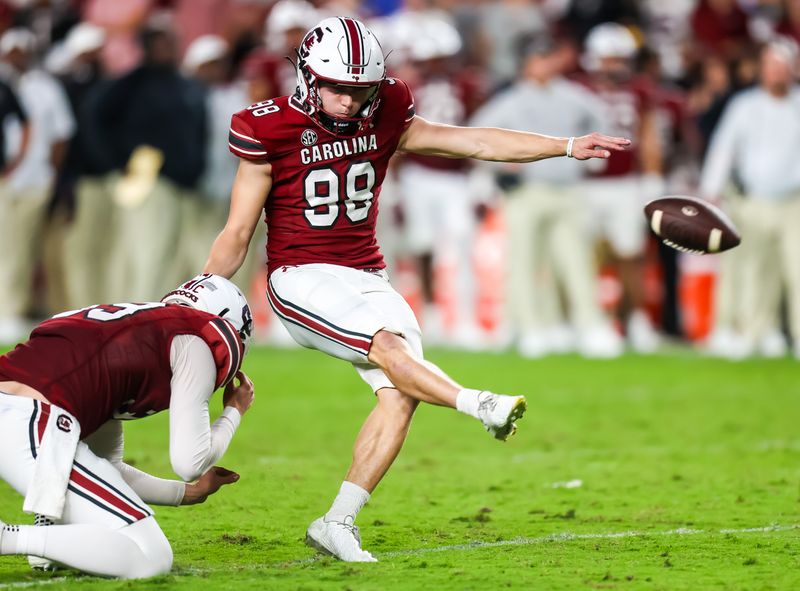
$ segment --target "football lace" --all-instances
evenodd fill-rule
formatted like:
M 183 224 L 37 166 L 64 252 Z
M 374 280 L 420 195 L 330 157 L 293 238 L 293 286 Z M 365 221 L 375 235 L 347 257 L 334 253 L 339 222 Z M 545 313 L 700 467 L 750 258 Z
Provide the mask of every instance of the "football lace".
M 704 254 L 704 251 L 697 249 L 691 249 L 680 245 L 675 243 L 668 239 L 663 239 L 663 243 L 679 251 L 684 253 L 695 254 Z

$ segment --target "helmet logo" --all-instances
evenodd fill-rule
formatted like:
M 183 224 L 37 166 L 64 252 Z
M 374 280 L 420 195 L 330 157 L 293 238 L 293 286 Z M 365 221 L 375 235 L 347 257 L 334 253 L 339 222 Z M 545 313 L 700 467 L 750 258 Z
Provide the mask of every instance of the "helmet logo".
M 299 50 L 300 56 L 306 59 L 309 55 L 310 50 L 316 42 L 321 40 L 323 36 L 323 31 L 321 27 L 317 27 L 309 32 L 304 39 Z
M 311 129 L 306 129 L 301 135 L 301 143 L 305 146 L 311 146 L 317 143 L 318 137 L 317 133 Z

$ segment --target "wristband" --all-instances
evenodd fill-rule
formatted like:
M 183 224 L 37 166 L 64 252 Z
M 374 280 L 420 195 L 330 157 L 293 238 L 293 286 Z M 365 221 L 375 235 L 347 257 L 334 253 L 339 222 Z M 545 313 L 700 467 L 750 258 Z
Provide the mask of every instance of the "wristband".
M 571 158 L 573 157 L 572 151 L 575 138 L 574 136 L 573 136 L 568 139 L 568 141 L 566 149 L 566 157 Z

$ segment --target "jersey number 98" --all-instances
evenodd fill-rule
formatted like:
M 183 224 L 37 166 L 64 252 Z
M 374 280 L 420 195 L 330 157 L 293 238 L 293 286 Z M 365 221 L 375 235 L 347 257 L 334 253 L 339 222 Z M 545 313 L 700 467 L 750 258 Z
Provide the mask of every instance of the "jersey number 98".
M 351 223 L 359 223 L 366 219 L 374 198 L 375 170 L 371 163 L 367 161 L 354 163 L 349 166 L 342 182 L 339 175 L 331 168 L 322 168 L 309 171 L 304 178 L 305 199 L 310 207 L 305 210 L 305 217 L 311 226 L 317 228 L 333 227 L 340 214 L 340 198 L 344 208 L 345 214 Z

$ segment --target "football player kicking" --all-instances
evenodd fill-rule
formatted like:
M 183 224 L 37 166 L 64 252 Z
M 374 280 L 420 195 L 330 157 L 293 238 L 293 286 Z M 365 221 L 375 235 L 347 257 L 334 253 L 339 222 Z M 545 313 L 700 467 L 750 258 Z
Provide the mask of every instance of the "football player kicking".
M 268 299 L 296 342 L 351 362 L 376 394 L 377 403 L 356 439 L 351 467 L 329 511 L 309 526 L 306 541 L 317 549 L 346 561 L 375 561 L 374 557 L 362 548 L 355 518 L 396 457 L 406 437 L 414 410 L 420 401 L 454 408 L 479 420 L 494 437 L 503 441 L 513 434 L 527 404 L 523 396 L 504 396 L 484 390 L 465 389 L 423 358 L 420 329 L 410 307 L 389 284 L 375 236 L 378 197 L 390 157 L 397 150 L 419 154 L 498 161 L 528 162 L 551 157 L 608 158 L 612 150 L 624 150 L 630 141 L 596 134 L 569 139 L 498 129 L 457 127 L 431 123 L 415 115 L 412 95 L 404 81 L 387 77 L 382 49 L 373 34 L 358 20 L 335 17 L 323 20 L 307 33 L 298 51 L 296 94 L 254 104 L 233 116 L 229 139 L 230 150 L 241 159 L 232 194 L 228 221 L 212 247 L 205 271 L 229 277 L 240 267 L 263 208 L 268 230 Z
M 213 465 L 222 457 L 254 396 L 252 382 L 239 370 L 253 325 L 248 304 L 239 289 L 225 278 L 202 274 L 169 293 L 159 303 L 98 305 L 58 315 L 35 328 L 28 341 L 0 358 L 0 477 L 26 498 L 23 510 L 53 519 L 56 525 L 41 526 L 0 524 L 0 555 L 33 555 L 98 576 L 138 578 L 167 573 L 172 566 L 172 550 L 148 505 L 184 505 L 200 503 L 224 485 L 238 481 L 238 474 Z M 120 420 L 141 418 L 170 409 L 170 460 L 181 481 L 159 479 L 123 463 L 123 434 Z M 209 426 L 209 399 L 216 388 L 225 386 L 223 414 Z

